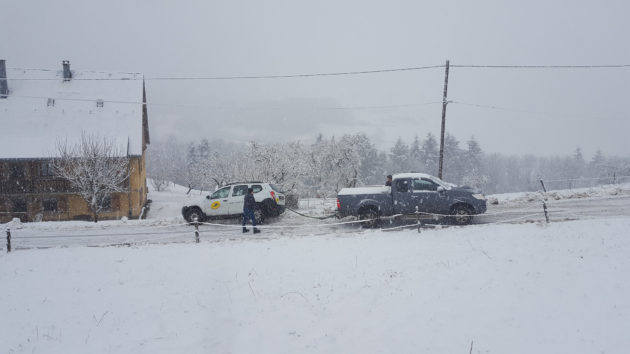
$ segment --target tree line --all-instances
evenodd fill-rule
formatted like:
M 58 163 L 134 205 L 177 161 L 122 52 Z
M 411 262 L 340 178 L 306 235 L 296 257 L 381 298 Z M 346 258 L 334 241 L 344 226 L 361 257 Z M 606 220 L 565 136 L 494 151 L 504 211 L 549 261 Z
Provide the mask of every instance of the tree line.
M 281 185 L 284 190 L 304 196 L 334 196 L 341 188 L 383 184 L 386 175 L 404 172 L 422 172 L 437 176 L 439 159 L 439 141 L 431 132 L 422 138 L 417 136 L 409 142 L 399 138 L 390 149 L 379 151 L 365 134 L 357 133 L 334 137 L 318 136 L 313 143 L 306 144 L 298 141 L 283 143 L 264 143 L 253 141 L 245 145 L 236 144 L 217 139 L 203 139 L 197 142 L 185 144 L 172 137 L 164 141 L 154 141 L 147 153 L 147 175 L 152 179 L 153 187 L 159 190 L 171 182 L 183 185 L 193 190 L 211 191 L 228 183 L 240 181 L 263 181 Z M 487 154 L 483 151 L 479 142 L 473 137 L 462 143 L 454 136 L 447 133 L 445 137 L 443 179 L 452 183 L 480 188 L 487 194 L 539 190 L 541 178 L 550 181 L 550 189 L 574 188 L 615 182 L 617 177 L 630 175 L 630 158 L 606 156 L 599 150 L 588 162 L 579 147 L 571 154 L 565 156 L 541 157 L 530 155 L 512 156 L 496 153 Z

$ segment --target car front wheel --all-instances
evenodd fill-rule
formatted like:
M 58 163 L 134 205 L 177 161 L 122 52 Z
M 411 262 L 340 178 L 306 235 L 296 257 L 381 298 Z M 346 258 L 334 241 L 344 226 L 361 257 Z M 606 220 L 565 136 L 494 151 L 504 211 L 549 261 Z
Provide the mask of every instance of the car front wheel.
M 204 215 L 200 209 L 196 207 L 192 207 L 186 212 L 185 217 L 186 221 L 191 222 L 202 222 L 204 218 Z
M 457 205 L 453 207 L 452 212 L 451 222 L 456 225 L 467 225 L 472 223 L 472 213 L 470 208 L 464 205 Z

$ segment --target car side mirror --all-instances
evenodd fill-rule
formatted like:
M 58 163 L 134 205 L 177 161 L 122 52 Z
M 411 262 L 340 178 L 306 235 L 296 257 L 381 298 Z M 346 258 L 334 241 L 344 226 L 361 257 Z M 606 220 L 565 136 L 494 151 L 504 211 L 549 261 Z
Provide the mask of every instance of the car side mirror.
M 210 199 L 210 195 L 208 195 L 207 194 L 206 199 Z
M 441 186 L 438 186 L 437 188 L 437 192 L 439 193 L 443 193 L 445 190 L 445 188 Z

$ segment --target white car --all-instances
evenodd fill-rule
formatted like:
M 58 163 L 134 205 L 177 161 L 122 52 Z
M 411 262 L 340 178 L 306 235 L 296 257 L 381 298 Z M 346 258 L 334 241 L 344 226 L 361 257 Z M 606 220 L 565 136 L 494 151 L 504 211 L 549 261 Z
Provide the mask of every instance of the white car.
M 188 222 L 201 221 L 211 218 L 228 218 L 242 216 L 244 201 L 244 197 L 247 193 L 248 188 L 252 188 L 254 197 L 256 201 L 256 208 L 254 211 L 257 223 L 262 223 L 267 216 L 277 216 L 285 211 L 285 196 L 281 190 L 275 185 L 261 182 L 240 182 L 228 185 L 219 189 L 203 198 L 182 208 L 182 215 Z

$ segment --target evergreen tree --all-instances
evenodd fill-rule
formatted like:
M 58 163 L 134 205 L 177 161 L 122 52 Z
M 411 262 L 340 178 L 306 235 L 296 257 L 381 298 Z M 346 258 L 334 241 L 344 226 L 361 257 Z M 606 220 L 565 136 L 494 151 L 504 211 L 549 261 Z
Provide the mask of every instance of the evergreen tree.
M 421 150 L 421 159 L 424 163 L 424 171 L 421 172 L 437 176 L 439 161 L 439 156 L 438 143 L 432 133 L 428 133 L 425 139 L 423 140 Z
M 421 142 L 418 136 L 419 135 L 415 135 L 413 142 L 410 146 L 408 159 L 407 164 L 410 169 L 409 172 L 421 172 L 424 170 L 424 166 L 422 158 L 422 147 Z
M 484 189 L 489 177 L 483 172 L 485 170 L 485 166 L 483 166 L 483 153 L 479 144 L 474 137 L 467 141 L 468 149 L 463 153 L 464 158 L 463 161 L 465 168 L 462 184 Z
M 409 156 L 409 146 L 399 137 L 396 142 L 394 146 L 391 148 L 390 152 L 391 169 L 392 173 L 409 172 L 408 160 Z

